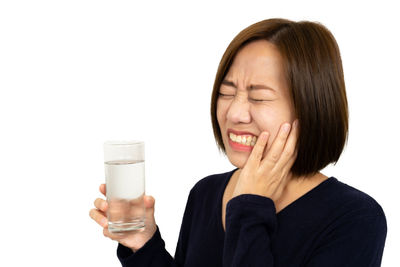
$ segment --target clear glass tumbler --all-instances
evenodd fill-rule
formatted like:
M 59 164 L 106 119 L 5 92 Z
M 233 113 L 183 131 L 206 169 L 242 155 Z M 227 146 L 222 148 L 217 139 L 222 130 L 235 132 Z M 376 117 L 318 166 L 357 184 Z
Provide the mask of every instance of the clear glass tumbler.
M 119 233 L 142 229 L 145 225 L 145 208 L 144 204 L 145 184 L 145 169 L 144 142 L 140 141 L 108 141 L 104 143 L 104 157 L 106 185 L 106 196 L 108 204 L 107 219 L 108 217 L 108 228 L 110 232 Z

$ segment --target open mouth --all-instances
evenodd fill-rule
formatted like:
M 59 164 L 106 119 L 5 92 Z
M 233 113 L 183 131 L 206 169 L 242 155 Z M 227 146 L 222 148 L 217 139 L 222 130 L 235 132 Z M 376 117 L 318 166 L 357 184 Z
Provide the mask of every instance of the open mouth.
M 256 145 L 257 138 L 256 136 L 250 135 L 237 135 L 231 132 L 229 134 L 229 139 L 234 143 L 239 144 L 245 146 L 254 147 L 255 143 Z

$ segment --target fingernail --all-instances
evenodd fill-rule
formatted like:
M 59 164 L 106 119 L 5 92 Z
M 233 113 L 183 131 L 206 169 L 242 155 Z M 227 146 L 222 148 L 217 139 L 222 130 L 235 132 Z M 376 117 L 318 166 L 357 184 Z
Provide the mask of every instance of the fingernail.
M 103 227 L 107 226 L 107 220 L 108 219 L 104 218 L 103 219 L 102 218 L 100 222 Z
M 283 125 L 283 130 L 285 133 L 289 132 L 290 128 L 290 124 L 286 123 Z
M 267 132 L 263 132 L 262 139 L 263 141 L 267 140 L 269 133 Z

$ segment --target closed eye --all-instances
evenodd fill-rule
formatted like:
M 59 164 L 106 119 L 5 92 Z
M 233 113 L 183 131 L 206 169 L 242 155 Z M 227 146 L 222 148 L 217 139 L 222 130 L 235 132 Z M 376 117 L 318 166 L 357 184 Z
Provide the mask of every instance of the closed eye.
M 251 101 L 258 102 L 263 102 L 272 101 L 272 100 L 258 99 L 250 98 Z
M 228 97 L 232 97 L 235 95 L 229 94 L 224 94 L 219 92 L 218 94 L 219 96 Z

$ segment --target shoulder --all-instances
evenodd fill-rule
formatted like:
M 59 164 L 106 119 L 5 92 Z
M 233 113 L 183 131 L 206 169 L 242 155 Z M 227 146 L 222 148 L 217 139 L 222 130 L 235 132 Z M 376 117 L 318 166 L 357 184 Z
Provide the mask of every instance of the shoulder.
M 291 219 L 296 220 L 299 225 L 306 227 L 312 224 L 320 236 L 327 233 L 331 234 L 346 231 L 345 229 L 353 229 L 349 231 L 357 232 L 356 229 L 369 229 L 369 231 L 378 232 L 382 234 L 386 232 L 386 218 L 383 210 L 380 204 L 370 195 L 352 186 L 340 181 L 333 176 L 323 182 L 311 191 L 298 204 L 293 206 L 293 209 L 288 209 L 281 216 L 287 215 Z
M 386 218 L 383 210 L 380 204 L 370 195 L 354 187 L 340 181 L 333 177 L 331 177 L 318 193 L 317 197 L 318 199 L 316 206 L 315 214 L 316 220 L 323 229 L 324 234 L 322 236 L 329 239 L 341 236 L 345 233 L 359 240 L 364 240 L 366 232 L 373 236 L 377 239 L 384 240 L 386 236 L 387 228 Z
M 215 174 L 209 175 L 199 180 L 192 188 L 190 192 L 191 195 L 201 195 L 213 193 L 220 190 L 226 186 L 226 184 L 236 169 L 230 171 L 222 173 Z
M 340 181 L 333 177 L 332 177 L 330 193 L 326 194 L 326 199 L 324 200 L 331 202 L 335 207 L 337 209 L 343 212 L 350 212 L 355 213 L 366 216 L 384 216 L 384 212 L 381 206 L 373 197 L 366 193 L 352 186 Z
M 342 255 L 349 255 L 348 260 L 358 260 L 375 255 L 377 258 L 374 260 L 381 261 L 378 256 L 382 253 L 385 242 L 387 231 L 387 224 L 384 212 L 380 204 L 372 197 L 368 194 L 356 188 L 331 177 L 328 182 L 324 184 L 317 196 L 318 200 L 316 205 L 318 216 L 314 217 L 317 231 L 318 248 L 316 250 L 316 254 L 321 253 L 330 253 L 333 251 L 342 251 Z M 365 266 L 358 264 L 349 264 L 352 266 Z

